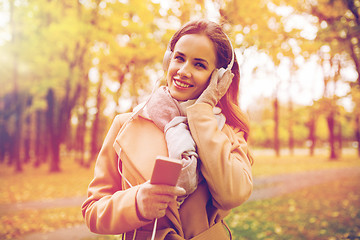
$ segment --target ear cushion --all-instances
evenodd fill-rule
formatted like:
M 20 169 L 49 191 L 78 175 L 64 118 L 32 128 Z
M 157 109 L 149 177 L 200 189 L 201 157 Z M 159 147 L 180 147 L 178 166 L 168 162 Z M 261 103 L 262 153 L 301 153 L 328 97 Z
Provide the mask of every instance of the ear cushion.
M 221 77 L 223 77 L 225 73 L 228 69 L 221 68 L 219 69 L 217 75 L 218 73 L 218 78 L 219 80 L 223 78 Z
M 170 63 L 172 52 L 171 50 L 167 49 L 164 55 L 163 62 L 163 70 L 166 71 L 167 71 Z

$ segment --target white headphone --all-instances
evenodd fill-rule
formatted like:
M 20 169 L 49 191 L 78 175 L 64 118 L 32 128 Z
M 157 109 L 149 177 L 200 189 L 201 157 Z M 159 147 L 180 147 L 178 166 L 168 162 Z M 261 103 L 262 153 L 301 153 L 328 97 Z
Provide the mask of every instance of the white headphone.
M 227 38 L 229 43 L 231 47 L 232 54 L 232 58 L 229 64 L 226 69 L 222 68 L 221 67 L 218 71 L 218 79 L 220 80 L 224 75 L 227 71 L 230 71 L 230 73 L 233 66 L 235 57 L 235 56 L 233 47 L 229 37 L 224 33 Z M 164 55 L 163 62 L 163 70 L 166 71 L 167 71 L 170 63 L 173 52 L 171 51 L 170 47 L 171 39 Z

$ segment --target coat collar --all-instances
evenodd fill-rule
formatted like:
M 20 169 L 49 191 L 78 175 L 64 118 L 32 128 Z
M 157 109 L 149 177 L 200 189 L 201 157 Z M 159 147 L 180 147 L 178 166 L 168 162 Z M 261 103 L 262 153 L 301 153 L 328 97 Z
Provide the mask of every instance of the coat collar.
M 138 183 L 142 183 L 148 181 L 151 177 L 156 157 L 160 155 L 163 156 L 168 156 L 168 153 L 164 133 L 150 120 L 141 116 L 134 118 L 130 118 L 130 120 L 124 124 L 116 138 L 114 143 L 114 147 L 117 153 L 121 155 L 121 160 L 123 165 L 122 169 L 127 171 L 127 173 L 135 178 Z M 169 205 L 169 208 L 165 214 L 174 225 L 180 235 L 183 235 L 179 213 L 176 203 Z
M 114 147 L 119 155 L 120 151 L 126 155 L 126 159 L 121 159 L 124 165 L 130 164 L 134 168 L 136 172 L 132 173 L 135 177 L 145 181 L 150 180 L 156 157 L 160 155 L 163 156 L 168 156 L 165 137 L 162 131 L 154 124 L 150 120 L 138 117 L 134 119 L 130 119 L 120 131 L 115 140 Z

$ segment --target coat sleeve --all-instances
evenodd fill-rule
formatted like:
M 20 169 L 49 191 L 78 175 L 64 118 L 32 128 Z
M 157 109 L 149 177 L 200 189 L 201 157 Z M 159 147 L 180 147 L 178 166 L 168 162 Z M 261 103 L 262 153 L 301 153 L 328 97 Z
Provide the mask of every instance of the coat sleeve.
M 82 213 L 86 223 L 90 230 L 93 232 L 101 234 L 120 234 L 134 229 L 149 223 L 140 219 L 137 213 L 135 196 L 138 190 L 138 186 L 133 187 L 125 190 L 121 190 L 121 177 L 118 171 L 118 163 L 116 154 L 113 148 L 113 144 L 122 124 L 129 117 L 126 115 L 118 115 L 114 120 L 101 148 L 96 163 L 94 173 L 94 177 L 88 188 L 88 196 L 82 207 Z
M 244 133 L 238 129 L 234 129 L 227 125 L 221 130 L 218 129 L 217 123 L 210 105 L 203 103 L 198 103 L 187 108 L 187 114 L 190 130 L 196 144 L 198 153 L 201 161 L 201 171 L 208 185 L 213 198 L 213 202 L 214 206 L 220 209 L 228 210 L 238 206 L 244 202 L 249 198 L 253 188 L 251 169 L 251 164 L 248 155 L 248 148 L 247 143 L 244 138 Z

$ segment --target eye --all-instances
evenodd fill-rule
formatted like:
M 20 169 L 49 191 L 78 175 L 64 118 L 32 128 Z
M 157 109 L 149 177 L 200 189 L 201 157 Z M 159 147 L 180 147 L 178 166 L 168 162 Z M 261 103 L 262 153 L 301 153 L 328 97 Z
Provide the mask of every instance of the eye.
M 180 62 L 183 62 L 184 60 L 184 59 L 181 55 L 177 55 L 173 58 L 176 60 Z
M 206 69 L 208 68 L 203 64 L 204 63 L 198 62 L 194 64 L 196 65 L 195 66 L 199 68 Z

